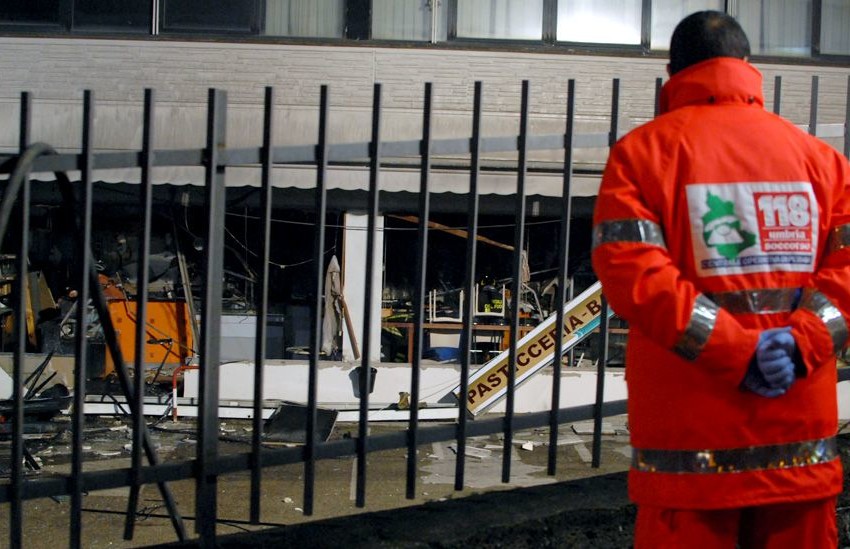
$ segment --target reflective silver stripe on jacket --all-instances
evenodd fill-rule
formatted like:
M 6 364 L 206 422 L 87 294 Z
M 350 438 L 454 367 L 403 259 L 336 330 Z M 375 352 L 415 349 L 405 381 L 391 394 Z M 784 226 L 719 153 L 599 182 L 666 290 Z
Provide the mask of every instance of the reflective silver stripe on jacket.
M 707 297 L 720 307 L 733 314 L 763 314 L 786 313 L 794 310 L 798 296 L 799 288 L 780 288 L 778 289 L 761 289 L 706 293 Z
M 735 449 L 717 450 L 661 450 L 633 449 L 632 468 L 642 472 L 675 473 L 732 473 L 762 471 L 814 465 L 828 462 L 838 458 L 837 443 L 834 437 L 801 442 Z
M 596 225 L 593 230 L 592 241 L 592 250 L 602 244 L 614 242 L 641 242 L 666 248 L 662 228 L 657 224 L 651 221 L 643 219 L 622 219 L 602 222 Z
M 846 247 L 850 246 L 850 224 L 847 224 L 835 227 L 829 232 L 829 234 L 827 238 L 826 249 L 827 254 L 836 252 Z
M 719 310 L 718 306 L 703 294 L 699 294 L 695 301 L 688 326 L 674 347 L 676 353 L 688 360 L 696 360 L 709 338 L 715 326 Z
M 837 355 L 844 347 L 847 341 L 848 335 L 848 327 L 846 321 L 838 308 L 821 292 L 807 287 L 803 292 L 799 306 L 802 309 L 807 309 L 819 317 L 826 327 L 830 334 L 833 341 L 834 350 Z

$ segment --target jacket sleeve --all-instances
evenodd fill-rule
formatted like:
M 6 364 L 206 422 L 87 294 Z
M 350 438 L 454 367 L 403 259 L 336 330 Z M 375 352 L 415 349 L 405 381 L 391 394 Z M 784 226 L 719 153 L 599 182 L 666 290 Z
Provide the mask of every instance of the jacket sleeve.
M 630 326 L 661 346 L 692 362 L 695 367 L 704 369 L 736 386 L 742 381 L 757 344 L 760 331 L 742 327 L 736 319 L 698 291 L 694 284 L 684 276 L 672 259 L 667 247 L 661 211 L 673 207 L 671 199 L 665 199 L 648 187 L 656 184 L 649 173 L 637 166 L 647 165 L 634 157 L 621 142 L 613 147 L 603 177 L 594 215 L 592 263 L 606 297 L 616 313 L 629 322 Z M 638 173 L 640 169 L 647 188 L 642 187 Z
M 835 355 L 841 352 L 848 344 L 848 320 L 850 316 L 850 171 L 846 158 L 829 149 L 830 160 L 825 163 L 827 167 L 823 176 L 830 179 L 821 206 L 827 223 L 822 237 L 825 244 L 813 279 L 814 285 L 804 289 L 797 310 L 792 314 L 791 323 L 801 360 L 798 360 L 798 375 L 806 375 L 821 365 L 834 364 Z

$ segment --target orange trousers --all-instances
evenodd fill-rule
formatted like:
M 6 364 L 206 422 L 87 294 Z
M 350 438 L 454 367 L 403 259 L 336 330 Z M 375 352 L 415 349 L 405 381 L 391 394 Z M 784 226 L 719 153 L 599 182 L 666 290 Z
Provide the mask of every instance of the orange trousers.
M 634 543 L 635 549 L 651 548 L 655 549 L 672 548 L 731 549 L 738 547 L 742 549 L 835 549 L 838 543 L 838 533 L 836 521 L 836 497 L 806 502 L 769 505 L 748 508 L 715 510 L 679 510 L 645 506 L 638 506 Z

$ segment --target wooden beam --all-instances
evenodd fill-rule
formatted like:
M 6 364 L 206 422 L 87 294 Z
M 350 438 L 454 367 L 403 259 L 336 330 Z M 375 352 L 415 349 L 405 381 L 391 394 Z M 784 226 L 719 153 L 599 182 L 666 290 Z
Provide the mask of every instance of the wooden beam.
M 446 232 L 465 239 L 469 236 L 467 231 L 446 226 L 436 222 L 430 221 L 428 223 L 429 228 Z M 514 251 L 514 246 L 506 244 L 478 235 L 476 240 L 493 246 L 505 249 L 510 251 Z M 388 217 L 390 217 L 406 221 L 416 224 L 420 221 L 417 216 L 404 216 L 388 214 Z

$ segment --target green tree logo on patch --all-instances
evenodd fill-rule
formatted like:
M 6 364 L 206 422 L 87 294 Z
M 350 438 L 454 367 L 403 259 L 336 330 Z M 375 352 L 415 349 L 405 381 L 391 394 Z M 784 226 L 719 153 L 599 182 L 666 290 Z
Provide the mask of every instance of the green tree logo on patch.
M 704 240 L 709 247 L 714 247 L 720 255 L 727 259 L 735 259 L 745 249 L 755 244 L 757 238 L 754 234 L 742 229 L 740 220 L 735 213 L 733 201 L 727 201 L 709 192 L 707 196 L 706 204 L 710 210 L 702 218 L 704 226 L 703 233 Z

